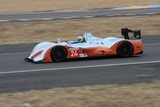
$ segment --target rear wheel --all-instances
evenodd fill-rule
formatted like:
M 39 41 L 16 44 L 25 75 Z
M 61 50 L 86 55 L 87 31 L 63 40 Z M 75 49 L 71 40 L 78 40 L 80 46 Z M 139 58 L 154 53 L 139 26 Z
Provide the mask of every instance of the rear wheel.
M 125 41 L 123 42 L 122 42 L 118 45 L 117 50 L 117 52 L 118 56 L 123 57 L 131 57 L 129 56 L 133 55 L 134 50 L 133 45 L 129 42 Z
M 67 52 L 65 48 L 61 46 L 56 46 L 58 47 L 54 47 L 51 52 L 51 57 L 53 62 L 61 62 L 66 60 L 67 56 Z

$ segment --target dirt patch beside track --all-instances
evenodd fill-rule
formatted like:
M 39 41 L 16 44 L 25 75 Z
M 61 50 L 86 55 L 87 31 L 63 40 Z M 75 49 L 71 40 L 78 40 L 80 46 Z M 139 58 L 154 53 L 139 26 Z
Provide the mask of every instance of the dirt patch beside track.
M 75 39 L 77 35 L 81 35 L 85 32 L 90 32 L 100 37 L 115 36 L 119 36 L 120 34 L 120 29 L 124 27 L 128 27 L 134 29 L 141 29 L 142 31 L 142 36 L 145 35 L 159 35 L 160 33 L 160 29 L 159 31 L 160 25 L 160 15 L 152 15 L 148 16 L 142 16 L 122 17 L 115 17 L 99 18 L 79 19 L 63 20 L 43 21 L 22 22 L 6 22 L 0 23 L 0 44 L 8 44 L 27 43 L 43 41 L 54 41 L 58 39 L 58 38 L 62 38 L 64 40 Z
M 29 103 L 34 107 L 53 107 L 51 106 L 58 107 L 108 107 L 155 107 L 159 107 L 160 105 L 160 82 L 156 82 L 152 83 L 144 83 L 132 84 L 128 85 L 124 84 L 119 85 L 117 84 L 107 85 L 87 86 L 83 87 L 63 88 L 56 88 L 48 90 L 31 91 L 27 92 L 10 93 L 4 94 L 0 94 L 0 103 L 1 107 L 21 107 L 23 103 Z
M 151 3 L 156 3 L 160 2 L 160 0 L 115 0 L 117 1 L 113 0 L 0 0 L 0 13 L 4 13 L 9 12 L 9 13 L 14 12 L 26 12 L 43 11 L 48 11 L 59 10 L 63 10 L 67 9 L 68 10 L 83 9 L 87 9 L 104 8 L 116 7 L 127 6 L 136 6 L 147 5 Z

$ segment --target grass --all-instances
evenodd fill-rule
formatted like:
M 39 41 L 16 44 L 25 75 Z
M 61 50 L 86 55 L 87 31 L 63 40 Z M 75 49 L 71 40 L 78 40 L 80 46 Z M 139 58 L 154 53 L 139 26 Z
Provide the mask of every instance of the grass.
M 54 41 L 60 38 L 65 39 L 63 40 L 75 39 L 77 35 L 81 35 L 85 32 L 90 32 L 101 37 L 114 36 L 120 35 L 120 29 L 124 27 L 128 27 L 134 29 L 141 29 L 142 31 L 142 36 L 147 35 L 159 35 L 160 33 L 160 15 L 153 15 L 149 16 L 142 16 L 122 17 L 117 17 L 99 18 L 79 19 L 63 20 L 43 21 L 22 22 L 6 22 L 0 23 L 0 44 L 10 44 L 27 43 L 43 41 L 47 40 L 48 41 Z
M 81 87 L 61 88 L 57 88 L 46 90 L 34 90 L 25 92 L 11 93 L 0 94 L 0 103 L 1 107 L 21 107 L 23 103 L 29 103 L 34 107 L 86 107 L 160 107 L 160 82 L 157 81 L 152 83 L 147 83 L 127 84 L 111 84 L 105 85 L 85 86 Z
M 70 10 L 79 9 L 87 9 L 104 8 L 116 7 L 123 6 L 132 6 L 132 5 L 136 6 L 147 5 L 151 3 L 160 3 L 160 0 L 115 0 L 117 1 L 113 0 L 0 0 L 0 13 L 4 13 L 9 12 L 9 13 L 14 12 L 25 12 L 42 11 L 47 11 L 60 10 L 64 10 L 66 9 Z

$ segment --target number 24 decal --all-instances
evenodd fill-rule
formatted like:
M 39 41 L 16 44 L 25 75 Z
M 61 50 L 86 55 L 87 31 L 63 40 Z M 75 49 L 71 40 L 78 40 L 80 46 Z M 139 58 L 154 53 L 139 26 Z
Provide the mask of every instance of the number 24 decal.
M 79 56 L 78 55 L 78 50 L 71 50 L 71 57 Z

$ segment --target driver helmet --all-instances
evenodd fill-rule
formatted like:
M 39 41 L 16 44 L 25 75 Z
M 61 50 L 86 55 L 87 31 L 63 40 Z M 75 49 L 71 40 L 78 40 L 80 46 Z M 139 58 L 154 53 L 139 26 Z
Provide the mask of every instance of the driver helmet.
M 78 42 L 85 42 L 85 38 L 82 36 L 78 36 L 77 38 Z

